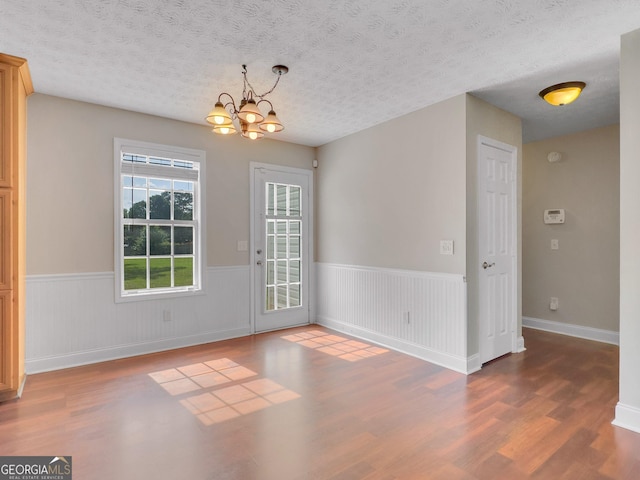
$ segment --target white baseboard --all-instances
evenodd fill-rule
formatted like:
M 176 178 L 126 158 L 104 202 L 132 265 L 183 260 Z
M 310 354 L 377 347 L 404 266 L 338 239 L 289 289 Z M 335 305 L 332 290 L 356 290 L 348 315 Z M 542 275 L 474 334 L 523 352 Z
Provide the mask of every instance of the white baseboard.
M 31 374 L 57 370 L 107 361 L 187 347 L 250 335 L 250 328 L 241 328 L 233 330 L 212 332 L 189 336 L 111 347 L 48 357 L 30 359 L 25 362 L 26 370 Z
M 627 429 L 635 432 L 640 433 L 640 409 L 619 403 L 615 407 L 615 418 L 612 422 L 613 425 Z
M 619 333 L 612 331 L 577 325 L 563 323 L 523 316 L 522 319 L 522 326 L 534 329 L 571 336 L 610 344 L 619 345 Z
M 477 362 L 473 360 L 473 356 L 469 359 L 440 352 L 396 338 L 386 336 L 373 331 L 358 327 L 335 320 L 324 317 L 317 317 L 316 323 L 326 327 L 401 352 L 443 367 L 456 371 L 463 374 L 469 374 L 480 369 L 479 360 L 479 355 L 475 355 Z

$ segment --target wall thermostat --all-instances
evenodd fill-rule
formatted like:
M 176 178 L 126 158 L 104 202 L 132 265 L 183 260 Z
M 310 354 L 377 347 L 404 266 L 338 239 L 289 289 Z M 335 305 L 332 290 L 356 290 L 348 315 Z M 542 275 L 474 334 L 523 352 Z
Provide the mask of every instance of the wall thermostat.
M 563 224 L 565 221 L 565 209 L 549 209 L 544 211 L 544 224 Z

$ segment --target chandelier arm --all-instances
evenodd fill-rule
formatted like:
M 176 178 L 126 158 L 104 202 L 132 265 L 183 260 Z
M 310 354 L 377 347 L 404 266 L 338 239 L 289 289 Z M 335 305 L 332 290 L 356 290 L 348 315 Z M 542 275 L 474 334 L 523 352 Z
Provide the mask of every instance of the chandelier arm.
M 256 105 L 258 106 L 261 104 L 259 103 L 265 102 L 269 104 L 270 108 L 270 110 L 273 110 L 273 106 L 271 102 L 268 100 L 261 98 L 257 103 Z
M 219 95 L 218 100 L 221 104 L 222 103 L 225 109 L 230 105 L 231 105 L 232 109 L 230 113 L 233 115 L 236 115 L 238 110 L 237 110 L 233 97 L 229 94 L 225 92 L 223 92 Z M 222 101 L 222 97 L 226 95 L 229 99 L 229 102 L 223 103 Z

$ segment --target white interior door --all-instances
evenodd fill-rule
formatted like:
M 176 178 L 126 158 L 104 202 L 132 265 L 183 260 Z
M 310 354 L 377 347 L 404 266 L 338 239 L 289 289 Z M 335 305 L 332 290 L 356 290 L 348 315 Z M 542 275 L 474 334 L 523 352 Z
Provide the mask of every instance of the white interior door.
M 256 333 L 310 323 L 310 268 L 312 253 L 311 217 L 312 213 L 312 171 L 252 163 L 252 216 L 253 220 L 251 253 L 253 286 L 253 328 Z
M 479 276 L 479 306 L 480 360 L 484 363 L 515 350 L 515 339 L 517 323 L 517 304 L 516 271 L 517 267 L 516 166 L 517 153 L 516 148 L 484 137 L 478 137 L 478 173 L 479 183 L 478 194 Z

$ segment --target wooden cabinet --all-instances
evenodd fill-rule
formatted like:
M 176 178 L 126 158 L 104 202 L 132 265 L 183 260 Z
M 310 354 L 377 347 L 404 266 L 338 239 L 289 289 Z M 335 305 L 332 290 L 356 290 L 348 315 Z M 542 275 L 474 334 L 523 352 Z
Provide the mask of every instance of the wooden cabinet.
M 19 397 L 25 378 L 24 366 L 25 352 L 24 315 L 25 305 L 25 213 L 26 137 L 26 99 L 33 91 L 31 80 L 26 60 L 21 58 L 0 53 L 0 402 Z

